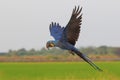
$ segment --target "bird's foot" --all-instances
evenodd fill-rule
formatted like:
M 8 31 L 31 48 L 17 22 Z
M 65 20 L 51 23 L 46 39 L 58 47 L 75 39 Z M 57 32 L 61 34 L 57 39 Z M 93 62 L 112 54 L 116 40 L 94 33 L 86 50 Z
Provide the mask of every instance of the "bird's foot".
M 75 55 L 73 51 L 69 51 L 70 54 Z

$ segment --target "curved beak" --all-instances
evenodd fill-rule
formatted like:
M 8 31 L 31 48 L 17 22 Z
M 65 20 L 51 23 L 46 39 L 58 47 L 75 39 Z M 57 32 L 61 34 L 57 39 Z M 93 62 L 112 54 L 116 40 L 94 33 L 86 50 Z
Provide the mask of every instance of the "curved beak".
M 46 44 L 46 47 L 49 51 L 49 46 L 50 48 L 49 44 Z

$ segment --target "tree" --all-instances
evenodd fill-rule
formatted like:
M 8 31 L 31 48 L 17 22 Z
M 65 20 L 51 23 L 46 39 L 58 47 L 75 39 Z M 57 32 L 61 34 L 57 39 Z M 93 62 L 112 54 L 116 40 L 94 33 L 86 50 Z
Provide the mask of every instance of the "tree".
M 17 52 L 17 55 L 22 56 L 27 54 L 27 50 L 25 48 L 21 48 L 23 49 L 19 49 Z

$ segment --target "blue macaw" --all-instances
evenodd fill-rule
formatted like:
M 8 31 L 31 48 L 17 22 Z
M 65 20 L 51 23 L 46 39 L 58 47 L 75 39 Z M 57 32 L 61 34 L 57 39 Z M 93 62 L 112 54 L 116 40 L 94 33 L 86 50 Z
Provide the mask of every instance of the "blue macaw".
M 60 23 L 54 23 L 52 22 L 49 27 L 50 32 L 51 36 L 53 36 L 55 40 L 51 40 L 46 43 L 46 46 L 49 50 L 49 47 L 58 47 L 62 49 L 70 51 L 72 54 L 76 54 L 88 63 L 95 69 L 101 71 L 103 71 L 93 63 L 86 55 L 82 53 L 76 48 L 75 47 L 76 42 L 78 39 L 80 31 L 82 19 L 82 13 L 81 15 L 82 8 L 83 7 L 79 8 L 79 5 L 77 9 L 75 5 L 75 8 L 73 10 L 72 15 L 70 20 L 66 26 L 67 27 L 62 27 L 58 24 Z

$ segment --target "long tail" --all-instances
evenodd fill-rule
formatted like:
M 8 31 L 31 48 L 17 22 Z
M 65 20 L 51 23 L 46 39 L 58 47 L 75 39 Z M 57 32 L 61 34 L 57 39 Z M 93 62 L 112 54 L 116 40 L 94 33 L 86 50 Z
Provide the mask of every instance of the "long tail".
M 101 69 L 92 62 L 87 56 L 80 52 L 76 52 L 76 54 L 88 63 L 95 69 L 99 71 L 104 71 Z

